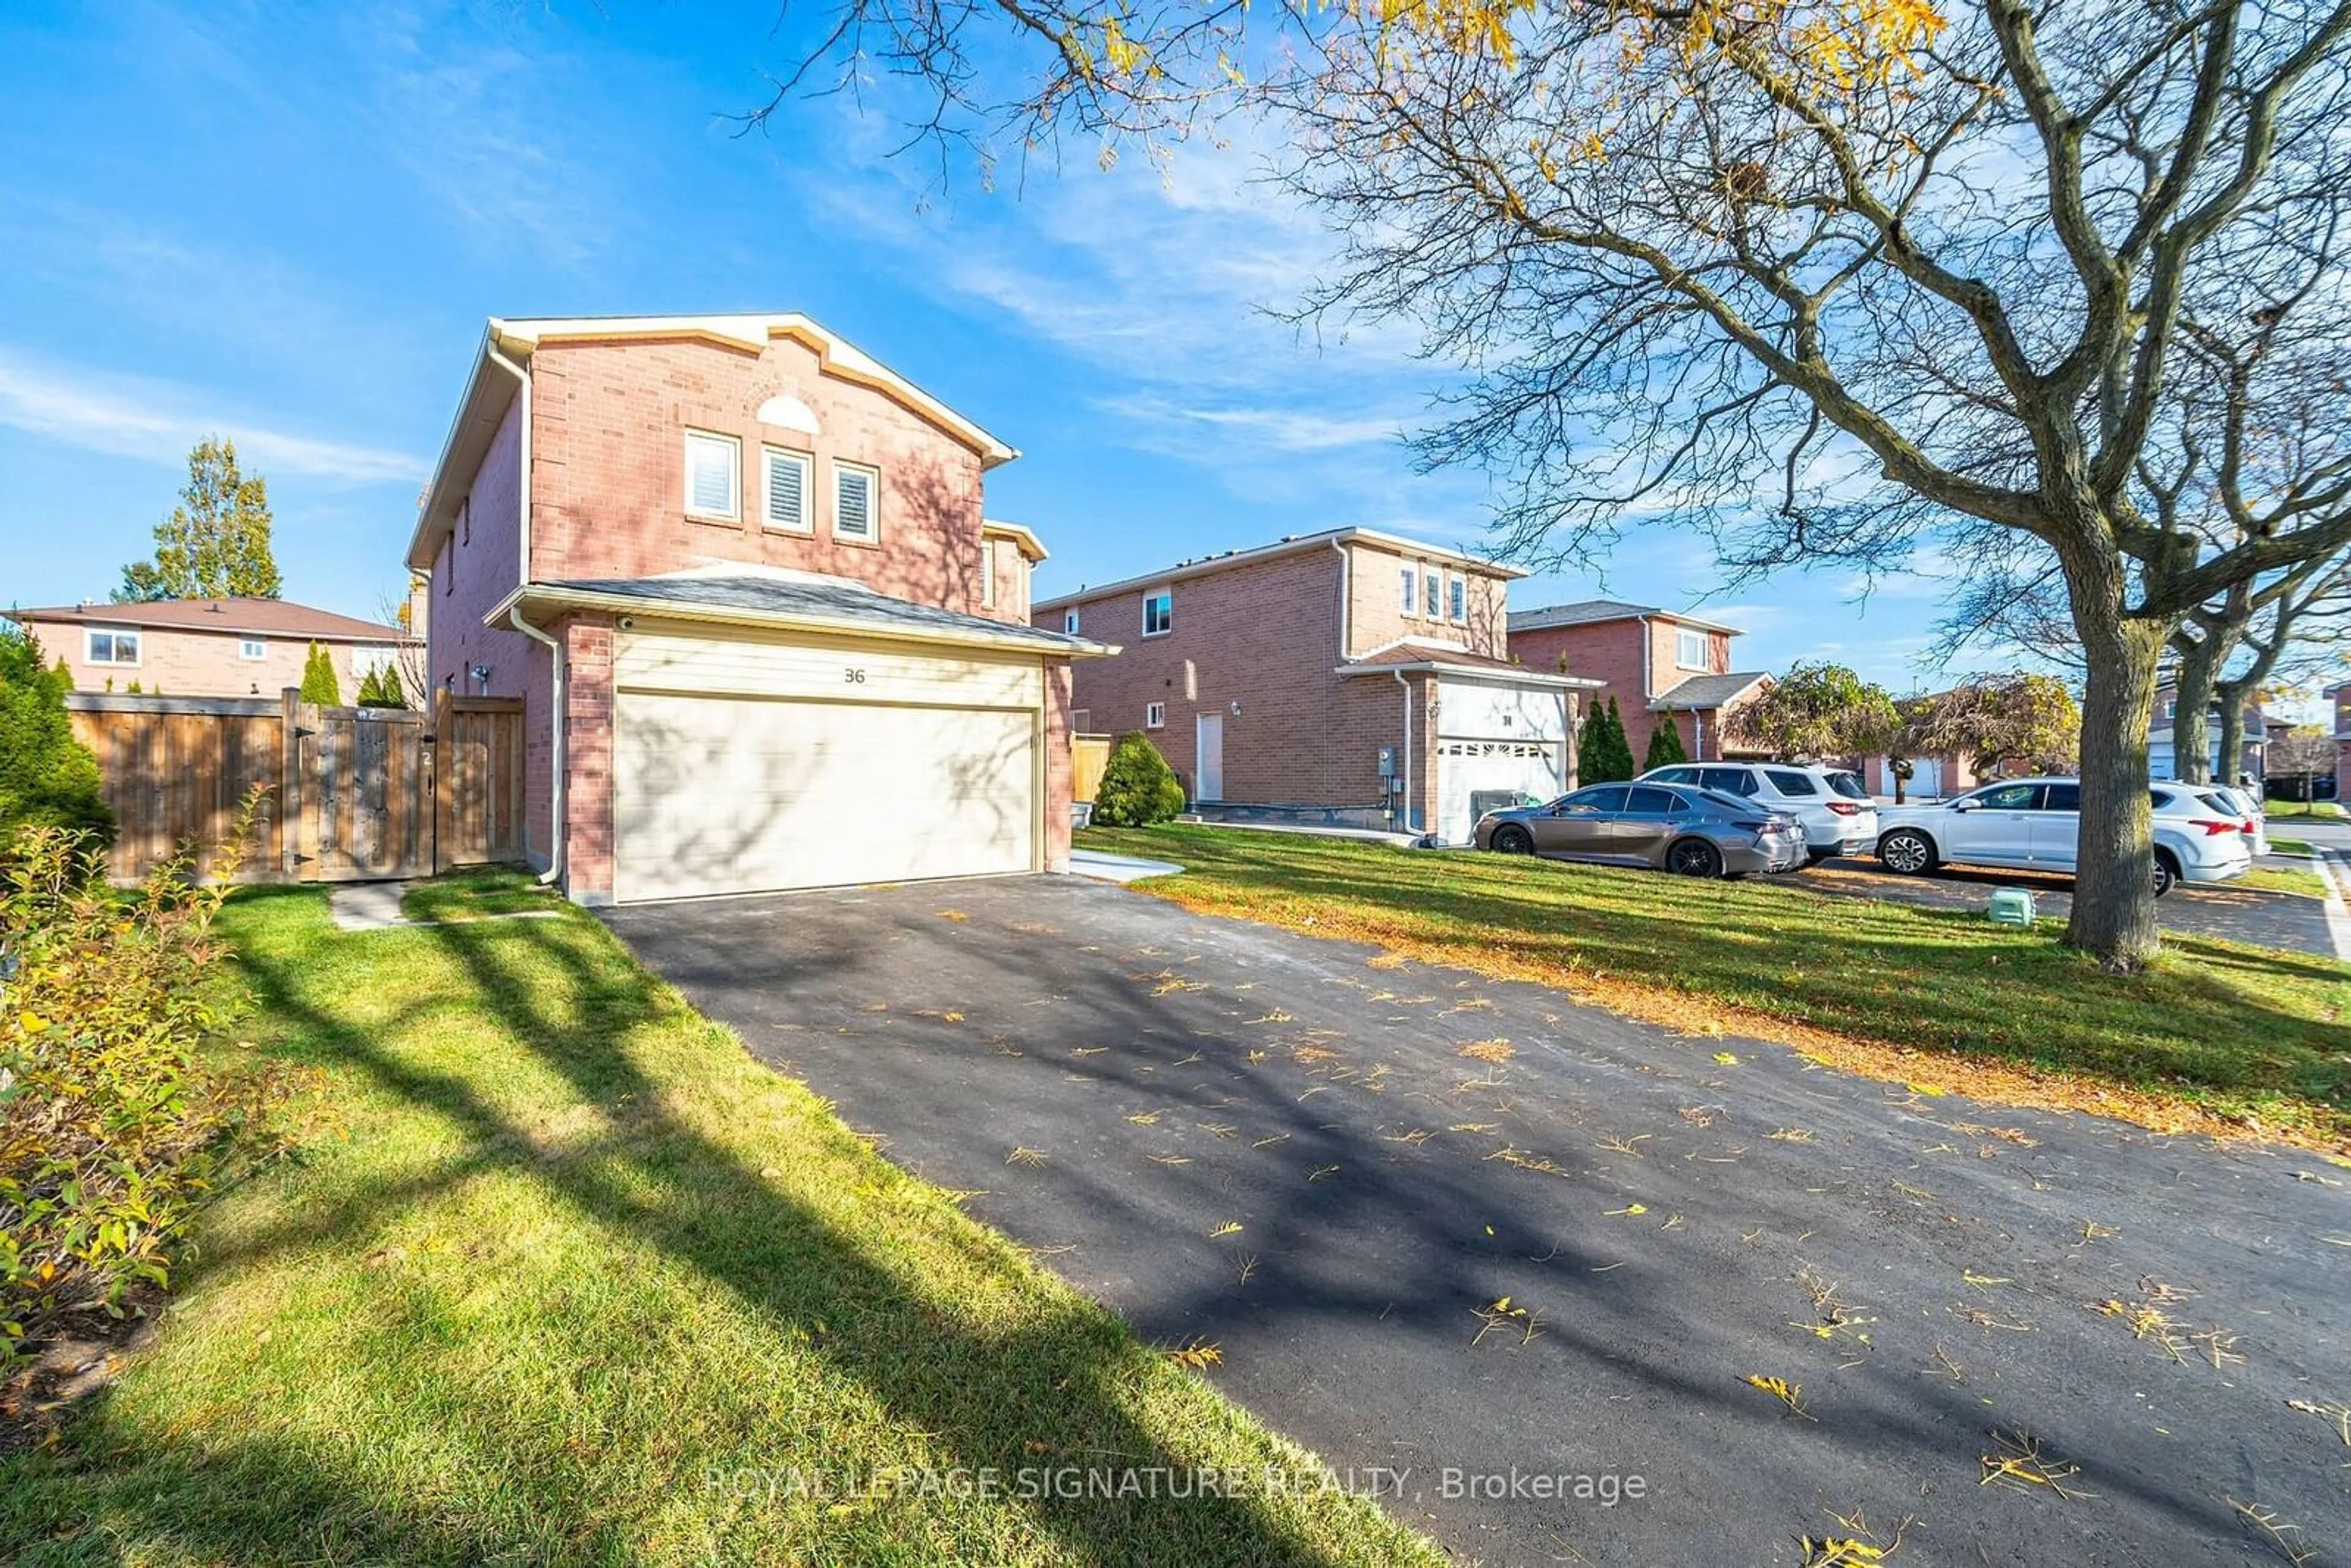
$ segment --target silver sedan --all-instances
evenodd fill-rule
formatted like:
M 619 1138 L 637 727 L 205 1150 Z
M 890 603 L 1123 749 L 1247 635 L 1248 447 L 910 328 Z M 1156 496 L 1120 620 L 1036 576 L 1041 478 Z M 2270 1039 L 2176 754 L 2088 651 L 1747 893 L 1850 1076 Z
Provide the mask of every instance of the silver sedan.
M 1541 805 L 1489 812 L 1478 822 L 1473 839 L 1479 849 L 1654 867 L 1688 875 L 1717 877 L 1791 871 L 1807 862 L 1806 837 L 1799 820 L 1746 800 L 1697 788 L 1601 783 Z

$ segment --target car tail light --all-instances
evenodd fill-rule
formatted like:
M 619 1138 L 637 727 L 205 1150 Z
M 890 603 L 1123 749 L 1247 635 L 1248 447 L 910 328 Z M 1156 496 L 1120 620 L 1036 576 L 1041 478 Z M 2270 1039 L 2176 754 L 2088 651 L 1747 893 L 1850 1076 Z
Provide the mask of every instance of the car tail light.
M 2206 821 L 2199 820 L 2190 824 L 2203 829 L 2209 837 L 2243 831 L 2239 824 L 2233 821 Z
M 1832 812 L 1841 816 L 1854 816 L 1858 814 L 1860 808 L 1853 803 L 1840 800 L 1833 800 L 1826 802 L 1828 808 Z
M 2241 831 L 2248 835 L 2258 835 L 2260 829 L 2260 823 L 2253 820 L 2247 820 L 2242 825 Z
M 1733 826 L 1743 831 L 1759 833 L 1774 831 L 1779 827 L 1778 823 L 1768 821 L 1740 821 L 1733 822 Z

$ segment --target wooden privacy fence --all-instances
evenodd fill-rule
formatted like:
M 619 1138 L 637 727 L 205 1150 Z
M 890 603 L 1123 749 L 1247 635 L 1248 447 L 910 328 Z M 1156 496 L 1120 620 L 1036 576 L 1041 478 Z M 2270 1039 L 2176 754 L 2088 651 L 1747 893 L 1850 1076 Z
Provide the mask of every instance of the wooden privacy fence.
M 1107 735 L 1074 734 L 1071 737 L 1073 762 L 1073 801 L 1091 802 L 1095 799 L 1113 743 L 1113 737 Z
M 69 693 L 67 702 L 75 733 L 98 756 L 104 795 L 118 822 L 109 872 L 133 880 L 190 841 L 205 856 L 228 834 L 241 801 L 257 786 L 266 790 L 240 880 L 342 881 L 406 878 L 455 867 L 523 860 L 523 701 L 440 694 L 431 713 L 304 705 L 291 687 L 281 698 L 189 698 Z

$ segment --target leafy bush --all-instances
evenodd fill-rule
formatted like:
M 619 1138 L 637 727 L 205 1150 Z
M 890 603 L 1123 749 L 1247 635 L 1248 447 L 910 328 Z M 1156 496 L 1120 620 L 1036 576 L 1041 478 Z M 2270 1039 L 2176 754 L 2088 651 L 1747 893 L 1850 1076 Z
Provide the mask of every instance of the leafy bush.
M 327 706 L 341 706 L 340 682 L 329 654 L 319 643 L 314 642 L 309 644 L 299 690 L 299 700 L 305 703 Z
M 1144 734 L 1136 730 L 1123 737 L 1113 750 L 1097 789 L 1092 821 L 1103 826 L 1140 826 L 1172 820 L 1185 809 L 1185 793 L 1172 768 Z
M 1643 772 L 1685 762 L 1689 759 L 1681 740 L 1677 723 L 1669 713 L 1662 716 L 1651 733 L 1642 766 Z
M 110 839 L 115 823 L 102 796 L 98 762 L 93 753 L 73 737 L 64 700 L 72 685 L 62 663 L 45 669 L 40 647 L 28 632 L 0 625 L 0 841 L 22 825 L 47 826 Z
M 236 992 L 215 973 L 223 956 L 209 929 L 239 860 L 258 793 L 239 816 L 236 841 L 220 848 L 212 884 L 193 885 L 187 851 L 159 867 L 135 890 L 120 894 L 106 886 L 102 848 L 93 836 L 45 826 L 22 828 L 0 850 L 0 1370 L 89 1314 L 122 1317 L 131 1291 L 167 1285 L 172 1248 L 216 1172 L 225 1135 L 256 1111 L 259 1079 L 229 1081 L 209 1069 L 198 1047 L 235 1004 Z

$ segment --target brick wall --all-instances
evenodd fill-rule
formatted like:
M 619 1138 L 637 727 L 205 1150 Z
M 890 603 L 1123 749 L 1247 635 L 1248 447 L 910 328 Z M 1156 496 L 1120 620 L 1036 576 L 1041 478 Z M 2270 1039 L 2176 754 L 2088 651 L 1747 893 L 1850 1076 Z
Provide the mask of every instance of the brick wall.
M 72 620 L 27 620 L 23 622 L 40 644 L 45 664 L 65 659 L 76 691 L 126 694 L 134 681 L 143 693 L 186 696 L 278 696 L 286 686 L 299 686 L 310 645 L 307 638 L 265 633 L 263 657 L 246 660 L 242 653 L 243 634 L 232 629 L 215 632 L 157 627 L 140 628 L 107 618 L 105 606 L 92 606 L 90 614 Z M 140 633 L 140 657 L 136 664 L 94 664 L 88 659 L 88 630 L 120 628 Z M 323 643 L 335 666 L 344 703 L 355 703 L 362 674 L 354 659 L 359 643 Z
M 566 617 L 559 629 L 566 657 L 567 833 L 565 886 L 573 901 L 589 903 L 609 902 L 613 885 L 612 828 L 612 619 L 608 615 L 583 613 Z
M 1377 764 L 1380 747 L 1403 747 L 1406 694 L 1393 679 L 1381 676 L 1338 677 L 1340 554 L 1318 549 L 1175 581 L 1171 632 L 1146 638 L 1141 631 L 1144 590 L 1082 597 L 1037 613 L 1036 624 L 1060 631 L 1065 608 L 1078 609 L 1081 634 L 1123 644 L 1121 655 L 1075 664 L 1073 701 L 1094 732 L 1119 735 L 1144 727 L 1146 704 L 1165 703 L 1165 726 L 1147 733 L 1193 793 L 1196 780 L 1196 716 L 1205 711 L 1222 715 L 1225 801 L 1378 808 L 1389 800 Z M 1412 805 L 1425 813 L 1434 746 L 1427 726 L 1427 681 L 1416 675 Z M 1353 604 L 1370 603 L 1366 582 L 1395 604 L 1392 562 L 1356 572 Z M 1353 636 L 1361 647 L 1393 638 L 1374 629 Z
M 981 459 L 971 448 L 874 389 L 821 373 L 815 351 L 794 340 L 778 340 L 758 354 L 697 340 L 541 345 L 534 355 L 533 575 L 541 580 L 641 576 L 721 561 L 755 562 L 849 577 L 886 593 L 1018 623 L 1027 620 L 1026 592 L 998 592 L 993 607 L 982 604 Z M 689 517 L 684 501 L 684 438 L 689 429 L 735 437 L 741 445 L 737 517 L 730 522 Z M 764 444 L 801 455 L 810 460 L 806 532 L 763 526 Z M 878 470 L 878 540 L 869 544 L 834 537 L 835 465 L 845 461 Z M 817 434 L 758 422 L 760 406 L 778 395 L 797 399 L 815 418 Z
M 1351 579 L 1350 657 L 1357 657 L 1406 637 L 1457 643 L 1483 656 L 1508 658 L 1506 580 L 1498 573 L 1483 572 L 1359 540 L 1350 542 Z M 1450 583 L 1466 579 L 1466 619 L 1458 622 L 1450 617 Z M 1405 612 L 1401 578 L 1407 566 L 1415 572 L 1414 612 Z M 1431 574 L 1438 580 L 1438 599 L 1434 608 L 1427 602 L 1426 587 Z
M 1604 706 L 1612 695 L 1617 703 L 1635 763 L 1642 761 L 1654 729 L 1670 716 L 1648 712 L 1647 702 L 1695 674 L 1729 673 L 1730 634 L 1706 630 L 1706 670 L 1681 667 L 1677 658 L 1677 622 L 1660 614 L 1646 623 L 1633 618 L 1518 632 L 1508 638 L 1511 654 L 1531 669 L 1559 674 L 1562 655 L 1567 659 L 1565 673 L 1606 682 L 1605 689 L 1584 696 L 1585 705 Z M 1697 716 L 1686 712 L 1671 715 L 1687 756 L 1717 758 L 1723 754 L 1719 737 L 1721 715 L 1710 709 Z

